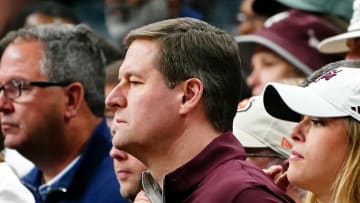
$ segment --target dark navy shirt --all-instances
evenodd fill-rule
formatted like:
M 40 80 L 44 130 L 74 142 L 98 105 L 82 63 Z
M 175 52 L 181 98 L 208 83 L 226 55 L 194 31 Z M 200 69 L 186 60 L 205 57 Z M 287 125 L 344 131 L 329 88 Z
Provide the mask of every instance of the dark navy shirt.
M 37 203 L 127 203 L 128 201 L 120 196 L 119 189 L 119 184 L 116 178 L 113 167 L 113 161 L 109 154 L 109 152 L 112 146 L 110 131 L 106 124 L 106 122 L 104 118 L 98 126 L 97 126 L 80 157 L 59 179 L 46 188 L 45 192 L 43 188 L 40 194 L 39 189 L 42 183 L 42 173 L 39 168 L 36 167 L 30 171 L 31 172 L 22 178 L 23 183 L 34 195 Z

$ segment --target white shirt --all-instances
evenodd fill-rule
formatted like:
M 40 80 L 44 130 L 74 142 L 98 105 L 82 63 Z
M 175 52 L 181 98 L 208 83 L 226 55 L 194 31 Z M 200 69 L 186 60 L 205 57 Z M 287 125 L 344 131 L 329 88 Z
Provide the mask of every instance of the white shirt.
M 13 149 L 5 148 L 4 152 L 5 156 L 5 162 L 13 169 L 15 173 L 18 177 L 22 177 L 31 171 L 31 170 L 34 166 L 34 164 L 30 161 L 24 157 L 15 150 Z
M 0 202 L 13 203 L 35 203 L 34 197 L 33 196 L 31 192 L 21 183 L 19 179 L 8 165 L 7 163 L 3 162 L 0 165 Z

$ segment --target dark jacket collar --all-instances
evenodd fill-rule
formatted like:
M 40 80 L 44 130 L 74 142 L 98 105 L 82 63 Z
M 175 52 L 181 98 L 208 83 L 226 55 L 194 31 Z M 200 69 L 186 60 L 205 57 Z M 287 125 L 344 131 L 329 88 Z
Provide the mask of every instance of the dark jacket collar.
M 84 185 L 86 185 L 92 175 L 95 171 L 97 166 L 108 154 L 111 147 L 111 142 L 109 142 L 111 135 L 106 123 L 105 119 L 102 119 L 101 123 L 97 126 L 83 151 L 79 160 L 74 166 L 61 177 L 61 179 L 54 183 L 49 191 L 48 195 L 52 193 L 59 192 L 68 192 L 74 195 L 83 193 Z M 39 198 L 38 188 L 42 183 L 42 173 L 38 167 L 34 167 L 29 173 L 21 179 L 24 185 L 28 187 L 32 192 L 36 198 Z

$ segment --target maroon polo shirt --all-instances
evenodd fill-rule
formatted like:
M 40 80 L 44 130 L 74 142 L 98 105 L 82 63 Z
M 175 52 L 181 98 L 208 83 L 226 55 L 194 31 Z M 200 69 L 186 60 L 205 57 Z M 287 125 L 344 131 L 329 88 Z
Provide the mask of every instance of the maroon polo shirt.
M 268 176 L 263 173 L 263 171 L 250 164 L 245 161 L 245 150 L 235 137 L 231 132 L 226 132 L 214 140 L 194 158 L 181 167 L 166 175 L 163 180 L 163 194 L 164 202 L 169 203 L 186 202 L 217 203 L 240 202 L 247 203 L 286 202 L 293 203 L 294 201 L 283 191 L 276 186 Z

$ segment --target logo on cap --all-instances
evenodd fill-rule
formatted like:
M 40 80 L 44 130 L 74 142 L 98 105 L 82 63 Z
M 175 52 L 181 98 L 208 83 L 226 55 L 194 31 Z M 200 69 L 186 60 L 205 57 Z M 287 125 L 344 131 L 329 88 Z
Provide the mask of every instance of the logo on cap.
M 332 78 L 337 75 L 337 73 L 341 72 L 343 70 L 338 69 L 334 69 L 334 70 L 329 71 L 324 74 L 315 81 L 318 82 L 319 80 L 324 79 L 327 81 L 331 79 Z
M 281 12 L 270 17 L 264 22 L 264 27 L 267 28 L 271 27 L 273 24 L 281 21 L 285 19 L 289 16 L 289 12 L 287 11 L 283 11 L 285 12 Z
M 291 149 L 292 148 L 292 144 L 284 137 L 282 137 L 280 146 L 285 147 L 283 148 Z
M 358 113 L 359 115 L 360 113 L 360 106 L 354 107 L 355 106 L 351 107 L 351 111 L 352 110 Z
M 309 46 L 317 49 L 319 43 L 319 39 L 317 38 L 315 33 L 313 29 L 308 29 L 307 32 L 309 38 L 308 42 Z

